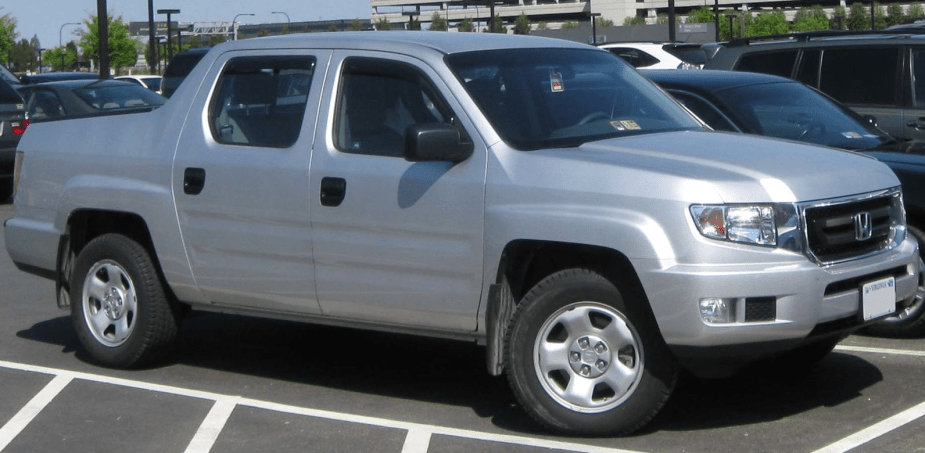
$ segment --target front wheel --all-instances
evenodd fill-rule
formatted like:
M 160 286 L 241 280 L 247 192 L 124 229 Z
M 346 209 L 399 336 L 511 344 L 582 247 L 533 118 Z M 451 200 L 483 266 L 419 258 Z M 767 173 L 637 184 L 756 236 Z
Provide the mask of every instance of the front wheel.
M 178 312 L 165 293 L 161 278 L 147 251 L 138 243 L 122 235 L 105 234 L 89 242 L 79 254 L 74 264 L 70 294 L 72 320 L 80 343 L 93 360 L 105 366 L 120 368 L 138 367 L 157 359 L 167 350 L 176 334 L 179 322 Z
M 594 435 L 623 435 L 640 428 L 653 418 L 670 396 L 678 374 L 676 363 L 661 339 L 654 322 L 644 314 L 639 300 L 625 301 L 616 286 L 596 272 L 585 269 L 572 269 L 556 273 L 542 280 L 526 295 L 514 314 L 505 349 L 509 383 L 525 411 L 547 428 L 569 434 Z

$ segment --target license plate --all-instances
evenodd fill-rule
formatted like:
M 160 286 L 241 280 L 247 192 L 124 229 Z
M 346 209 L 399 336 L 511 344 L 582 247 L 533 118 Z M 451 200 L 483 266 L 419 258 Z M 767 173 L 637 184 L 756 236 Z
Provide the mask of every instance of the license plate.
M 896 307 L 896 296 L 895 279 L 890 277 L 865 284 L 862 288 L 862 304 L 863 320 L 868 320 L 890 314 L 894 312 Z

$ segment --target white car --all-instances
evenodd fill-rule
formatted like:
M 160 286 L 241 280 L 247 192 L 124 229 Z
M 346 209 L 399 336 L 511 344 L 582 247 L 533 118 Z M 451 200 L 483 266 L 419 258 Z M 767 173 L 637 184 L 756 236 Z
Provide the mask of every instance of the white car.
M 692 45 L 665 43 L 641 42 L 618 43 L 602 44 L 597 47 L 605 49 L 620 57 L 637 69 L 701 69 L 705 60 L 705 55 L 700 49 L 698 45 Z
M 154 75 L 137 75 L 139 76 L 130 75 L 128 76 L 120 76 L 115 78 L 118 80 L 123 80 L 141 85 L 159 94 L 162 94 L 161 85 L 162 77 Z

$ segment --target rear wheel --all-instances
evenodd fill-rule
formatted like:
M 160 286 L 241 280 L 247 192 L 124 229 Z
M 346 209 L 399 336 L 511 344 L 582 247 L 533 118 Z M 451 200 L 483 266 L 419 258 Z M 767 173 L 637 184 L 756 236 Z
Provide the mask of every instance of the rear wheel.
M 676 363 L 662 341 L 653 322 L 641 313 L 638 300 L 631 309 L 616 286 L 598 273 L 585 269 L 572 269 L 556 273 L 544 279 L 526 295 L 514 314 L 505 349 L 509 383 L 525 411 L 547 428 L 564 433 L 590 435 L 624 435 L 641 427 L 653 418 L 667 400 L 674 386 L 678 372 Z
M 79 254 L 74 264 L 71 286 L 71 300 L 72 320 L 81 344 L 93 361 L 109 367 L 124 368 L 142 366 L 160 357 L 169 347 L 176 334 L 179 322 L 178 311 L 165 294 L 161 278 L 147 251 L 139 244 L 124 236 L 113 234 L 106 234 L 91 241 Z

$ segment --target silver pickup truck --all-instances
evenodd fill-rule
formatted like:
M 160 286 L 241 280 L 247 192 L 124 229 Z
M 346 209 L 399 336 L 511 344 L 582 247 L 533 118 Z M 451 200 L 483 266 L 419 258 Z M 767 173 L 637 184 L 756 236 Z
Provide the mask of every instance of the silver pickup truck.
M 916 241 L 907 238 L 900 183 L 886 166 L 862 155 L 786 142 L 707 131 L 671 99 L 611 53 L 578 43 L 532 37 L 438 32 L 369 32 L 298 35 L 237 41 L 211 49 L 165 106 L 150 112 L 33 124 L 17 150 L 18 183 L 13 218 L 6 222 L 6 249 L 18 268 L 56 281 L 59 306 L 70 309 L 75 330 L 90 358 L 107 367 L 131 367 L 162 360 L 189 309 L 234 313 L 472 341 L 485 347 L 488 372 L 506 375 L 524 410 L 549 430 L 578 434 L 627 434 L 648 422 L 669 398 L 681 367 L 702 375 L 728 374 L 746 362 L 789 354 L 788 366 L 805 367 L 827 354 L 845 335 L 900 310 L 916 293 L 919 261 Z

